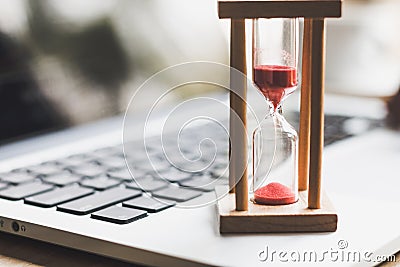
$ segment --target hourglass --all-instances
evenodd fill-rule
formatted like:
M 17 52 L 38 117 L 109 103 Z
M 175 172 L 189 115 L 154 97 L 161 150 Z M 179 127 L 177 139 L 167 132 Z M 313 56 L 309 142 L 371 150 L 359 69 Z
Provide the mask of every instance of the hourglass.
M 297 161 L 297 145 L 298 139 L 296 131 L 285 119 L 282 114 L 282 101 L 298 87 L 297 73 L 298 51 L 298 18 L 272 18 L 270 19 L 253 19 L 253 80 L 258 90 L 264 95 L 269 109 L 266 116 L 254 131 L 253 136 L 253 175 L 250 192 L 253 196 L 252 200 L 259 204 L 275 205 L 292 204 L 298 200 Z
M 230 154 L 229 173 L 230 193 L 225 195 L 226 189 L 216 187 L 216 193 L 218 198 L 217 209 L 219 229 L 221 233 L 316 232 L 331 232 L 337 229 L 337 215 L 332 205 L 321 187 L 323 138 L 323 115 L 325 24 L 325 17 L 336 18 L 341 16 L 342 0 L 218 0 L 218 17 L 231 19 L 230 48 L 230 64 L 232 68 L 230 78 Z M 265 118 L 259 125 L 252 136 L 253 150 L 253 177 L 249 177 L 247 173 L 248 162 L 246 110 L 247 79 L 234 76 L 235 70 L 246 76 L 246 19 L 253 19 L 253 82 L 266 99 L 269 109 Z M 298 88 L 301 92 L 300 119 L 299 135 L 283 117 L 282 101 Z M 301 85 L 298 83 L 299 17 L 304 19 L 302 50 Z

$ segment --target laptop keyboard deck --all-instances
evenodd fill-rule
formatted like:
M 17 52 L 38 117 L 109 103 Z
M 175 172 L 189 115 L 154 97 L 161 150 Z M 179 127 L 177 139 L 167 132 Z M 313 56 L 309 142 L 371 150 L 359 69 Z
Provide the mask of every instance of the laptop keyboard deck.
M 155 213 L 161 212 L 179 203 L 184 203 L 213 190 L 216 184 L 227 184 L 227 177 L 228 155 L 227 149 L 218 153 L 213 164 L 208 168 L 198 172 L 184 171 L 171 165 L 167 160 L 162 160 L 163 149 L 151 153 L 160 159 L 155 162 L 160 173 L 155 173 L 152 165 L 139 163 L 147 160 L 146 155 L 142 155 L 142 159 L 135 158 L 137 168 L 134 174 L 134 180 L 128 170 L 123 152 L 122 145 L 104 148 L 82 154 L 78 154 L 32 166 L 17 169 L 0 174 L 0 198 L 6 199 L 10 201 L 18 201 L 27 205 L 32 205 L 42 208 L 56 207 L 58 212 L 65 212 L 79 216 L 90 214 L 91 218 L 112 223 L 123 224 L 130 223 Z M 353 136 L 354 132 L 347 131 L 345 126 L 349 121 L 355 119 L 345 116 L 325 115 L 325 146 Z M 367 124 L 367 130 L 379 127 L 381 122 L 369 119 L 363 119 Z M 216 143 L 227 144 L 227 138 L 222 137 L 216 139 Z M 294 116 L 294 125 L 298 124 L 297 116 Z M 195 137 L 198 131 L 194 130 L 190 133 Z

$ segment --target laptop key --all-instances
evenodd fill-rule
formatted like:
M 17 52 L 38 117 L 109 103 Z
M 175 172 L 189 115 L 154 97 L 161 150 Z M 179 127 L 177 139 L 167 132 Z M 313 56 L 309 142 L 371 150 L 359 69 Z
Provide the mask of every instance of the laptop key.
M 209 192 L 214 190 L 216 185 L 216 182 L 218 182 L 218 180 L 214 179 L 204 176 L 198 175 L 200 176 L 194 176 L 192 179 L 179 182 L 179 183 L 182 187 L 186 187 L 191 188 L 191 189 L 205 192 Z
M 57 174 L 52 175 L 50 176 L 44 177 L 41 179 L 47 183 L 53 184 L 59 186 L 64 186 L 79 182 L 82 178 L 80 175 L 75 174 L 71 173 L 68 171 L 64 171 L 64 172 Z
M 93 212 L 132 198 L 140 196 L 142 192 L 138 190 L 129 189 L 118 187 L 101 192 L 91 195 L 69 202 L 62 204 L 57 206 L 57 210 L 78 215 L 83 215 L 88 214 Z
M 77 154 L 58 160 L 58 161 L 61 165 L 69 167 L 81 165 L 82 163 L 86 163 L 92 161 L 94 158 L 88 154 Z
M 4 189 L 8 187 L 8 184 L 6 183 L 0 182 L 0 190 Z
M 161 201 L 153 198 L 142 196 L 137 198 L 136 198 L 123 202 L 122 205 L 126 207 L 140 209 L 145 210 L 148 212 L 153 213 L 161 211 L 166 209 L 175 205 L 175 202 L 167 201 L 169 202 L 163 201 Z
M 118 145 L 114 146 L 108 147 L 98 149 L 90 153 L 98 157 L 102 157 L 118 155 L 122 153 L 123 153 L 122 145 Z
M 61 167 L 62 165 L 60 161 L 58 160 L 49 160 L 51 161 L 46 161 L 41 163 L 40 165 L 55 165 Z
M 105 157 L 97 159 L 96 158 L 96 162 L 97 162 L 101 165 L 109 169 L 115 169 L 122 168 L 126 167 L 126 163 L 124 159 L 119 157 Z
M 228 171 L 229 173 L 228 167 L 224 167 L 220 168 L 217 168 L 211 171 L 211 174 L 213 178 L 218 179 L 228 179 Z
M 94 189 L 80 187 L 80 186 L 76 184 L 60 188 L 54 190 L 33 196 L 25 199 L 25 203 L 42 207 L 52 207 L 68 201 L 71 201 L 94 193 Z
M 228 166 L 229 160 L 228 162 L 228 157 L 224 155 L 217 155 L 213 161 L 211 165 L 211 166 L 219 168 L 227 168 Z
M 79 174 L 83 176 L 92 177 L 97 176 L 101 174 L 106 172 L 106 168 L 104 168 L 104 167 L 94 163 L 86 163 L 88 164 L 83 164 L 78 166 L 69 168 L 73 173 Z
M 193 174 L 181 171 L 180 171 L 174 168 L 170 168 L 167 172 L 159 173 L 152 173 L 153 177 L 159 179 L 165 179 L 171 182 L 178 182 L 189 179 L 193 176 L 191 175 Z
M 0 174 L 0 180 L 7 183 L 16 184 L 26 183 L 27 182 L 32 181 L 36 178 L 35 175 L 29 173 L 24 171 L 15 171 L 17 172 L 12 172 L 4 173 Z
M 170 186 L 170 187 L 159 190 L 152 193 L 153 196 L 167 199 L 172 200 L 177 202 L 181 202 L 189 200 L 197 197 L 201 195 L 202 194 L 201 192 L 189 189 L 172 186 Z
M 27 168 L 25 167 L 21 167 L 23 168 L 17 168 L 10 171 L 10 172 L 17 173 L 22 173 L 29 172 Z
M 56 173 L 62 172 L 63 171 L 61 167 L 56 165 L 46 164 L 42 164 L 33 166 L 27 168 L 29 172 L 31 172 L 37 175 L 44 176 L 50 175 Z
M 14 186 L 9 187 L 6 189 L 0 191 L 0 197 L 3 198 L 11 200 L 18 200 L 44 192 L 52 190 L 54 187 L 51 185 L 45 184 L 40 181 L 34 181 L 36 182 L 22 184 Z
M 121 184 L 122 181 L 120 180 L 112 179 L 107 176 L 103 175 L 98 177 L 90 179 L 86 179 L 80 182 L 81 185 L 87 187 L 93 188 L 97 190 L 105 190 L 118 185 Z
M 161 180 L 157 179 L 153 179 L 150 175 L 141 179 L 136 179 L 136 180 L 129 183 L 126 183 L 126 187 L 144 191 L 149 192 L 155 191 L 166 187 L 170 184 L 166 181 Z
M 171 166 L 169 162 L 165 160 L 162 160 L 152 157 L 149 159 L 146 158 L 144 161 L 138 162 L 130 162 L 130 166 L 134 167 L 133 168 L 141 170 L 147 172 L 151 172 L 156 171 L 161 172 L 170 170 Z
M 127 168 L 122 168 L 124 169 L 115 170 L 111 170 L 107 172 L 107 175 L 112 178 L 115 179 L 126 181 L 133 181 L 133 178 Z M 133 176 L 138 179 L 145 176 L 147 174 L 143 171 L 135 169 L 132 170 L 132 172 Z
M 142 210 L 133 209 L 129 208 L 116 206 L 112 206 L 112 207 L 107 208 L 91 214 L 91 218 L 105 221 L 120 224 L 125 224 L 130 223 L 139 219 L 143 218 L 147 216 L 147 212 Z

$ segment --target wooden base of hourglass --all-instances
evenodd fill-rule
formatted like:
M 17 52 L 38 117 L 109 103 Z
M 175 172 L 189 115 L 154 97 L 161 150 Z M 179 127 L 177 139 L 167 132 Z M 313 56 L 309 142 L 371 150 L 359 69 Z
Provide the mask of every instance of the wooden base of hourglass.
M 221 233 L 258 233 L 281 232 L 327 232 L 336 230 L 338 217 L 327 197 L 321 190 L 323 135 L 324 118 L 323 109 L 325 55 L 325 17 L 341 17 L 341 0 L 260 0 L 256 1 L 244 0 L 218 0 L 219 18 L 231 18 L 231 37 L 230 66 L 246 74 L 245 19 L 266 18 L 288 18 L 300 17 L 304 18 L 304 28 L 300 120 L 299 143 L 299 202 L 290 205 L 272 206 L 260 205 L 250 202 L 248 198 L 247 151 L 247 137 L 243 129 L 246 125 L 246 81 L 240 80 L 231 81 L 231 88 L 230 99 L 231 113 L 237 114 L 241 121 L 230 120 L 230 136 L 231 144 L 235 144 L 235 148 L 231 149 L 229 169 L 229 180 L 231 191 L 225 196 L 221 195 L 226 189 L 217 188 L 216 193 L 221 197 L 217 204 L 217 215 L 219 219 L 219 228 Z
M 226 187 L 221 186 L 216 188 L 217 197 L 220 198 L 217 204 L 217 211 L 219 219 L 219 229 L 220 233 L 278 233 L 301 232 L 332 232 L 336 231 L 338 217 L 332 204 L 325 193 L 322 194 L 322 201 L 320 209 L 309 209 L 307 200 L 308 196 L 308 191 L 299 191 L 299 200 L 295 203 L 288 205 L 279 205 L 275 206 L 265 205 L 261 205 L 249 202 L 247 211 L 235 211 L 235 198 L 234 194 L 225 195 L 227 191 Z

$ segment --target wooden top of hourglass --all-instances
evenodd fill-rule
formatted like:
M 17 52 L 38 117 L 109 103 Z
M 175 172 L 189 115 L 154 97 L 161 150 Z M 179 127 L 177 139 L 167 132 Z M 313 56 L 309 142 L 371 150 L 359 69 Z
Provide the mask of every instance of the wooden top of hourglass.
M 218 1 L 219 13 L 219 18 L 232 18 L 236 19 L 251 18 L 259 18 L 266 17 L 270 18 L 279 17 L 293 17 L 316 18 L 341 17 L 341 6 L 342 0 L 255 0 L 251 1 L 235 0 L 224 0 Z

